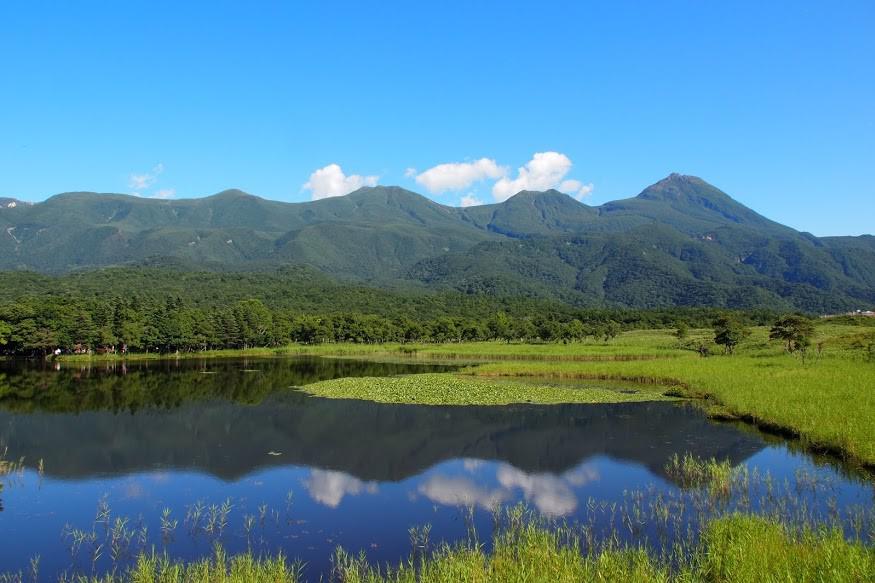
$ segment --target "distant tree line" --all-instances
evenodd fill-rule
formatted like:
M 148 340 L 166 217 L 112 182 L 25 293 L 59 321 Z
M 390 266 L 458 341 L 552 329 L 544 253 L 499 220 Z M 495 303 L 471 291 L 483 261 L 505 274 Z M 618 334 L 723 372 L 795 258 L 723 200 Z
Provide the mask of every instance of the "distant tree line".
M 46 355 L 58 349 L 66 353 L 108 351 L 167 352 L 278 346 L 290 343 L 311 344 L 333 342 L 373 343 L 394 342 L 453 342 L 489 340 L 554 342 L 609 341 L 623 330 L 639 328 L 665 328 L 682 324 L 688 327 L 708 327 L 715 317 L 714 311 L 701 309 L 633 310 L 572 310 L 564 305 L 553 311 L 536 309 L 509 314 L 486 304 L 480 314 L 431 317 L 350 312 L 304 313 L 288 308 L 269 307 L 260 299 L 235 300 L 226 305 L 198 306 L 176 297 L 161 301 L 146 297 L 114 297 L 104 300 L 93 297 L 28 296 L 0 304 L 0 350 L 7 354 L 34 356 Z M 769 322 L 769 314 L 737 314 L 737 318 L 752 325 Z

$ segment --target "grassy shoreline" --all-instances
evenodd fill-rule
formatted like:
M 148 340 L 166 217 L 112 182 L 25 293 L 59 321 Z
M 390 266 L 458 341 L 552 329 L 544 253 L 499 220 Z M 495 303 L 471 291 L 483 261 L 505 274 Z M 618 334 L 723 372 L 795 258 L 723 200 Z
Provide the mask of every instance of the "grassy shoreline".
M 712 405 L 709 413 L 717 417 L 738 419 L 768 430 L 799 438 L 808 448 L 836 454 L 852 462 L 871 467 L 875 464 L 875 365 L 853 367 L 839 359 L 822 361 L 813 366 L 803 366 L 790 356 L 768 358 L 735 356 L 730 358 L 690 358 L 668 361 L 621 363 L 554 364 L 548 367 L 540 363 L 517 363 L 487 364 L 465 371 L 476 376 L 520 378 L 539 376 L 573 379 L 626 381 L 672 387 L 680 394 L 693 398 L 706 398 Z

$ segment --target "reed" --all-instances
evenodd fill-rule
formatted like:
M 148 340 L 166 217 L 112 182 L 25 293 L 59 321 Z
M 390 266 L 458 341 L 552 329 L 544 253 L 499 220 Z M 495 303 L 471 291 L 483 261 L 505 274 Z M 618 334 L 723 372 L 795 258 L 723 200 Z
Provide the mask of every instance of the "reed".
M 166 556 L 154 553 L 140 553 L 133 567 L 126 571 L 107 574 L 103 576 L 91 577 L 78 576 L 69 578 L 63 577 L 59 578 L 59 583 L 217 583 L 296 583 L 301 580 L 302 567 L 299 563 L 289 562 L 282 553 L 271 557 L 258 557 L 248 552 L 229 557 L 221 545 L 216 545 L 212 557 L 191 562 L 173 561 Z

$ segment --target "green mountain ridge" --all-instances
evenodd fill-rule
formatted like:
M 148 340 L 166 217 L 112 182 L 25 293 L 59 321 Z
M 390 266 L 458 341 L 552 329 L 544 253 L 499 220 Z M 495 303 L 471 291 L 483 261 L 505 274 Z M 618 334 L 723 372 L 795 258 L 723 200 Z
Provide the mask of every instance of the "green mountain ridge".
M 470 294 L 514 295 L 564 301 L 572 305 L 649 307 L 682 306 L 756 307 L 824 312 L 875 306 L 875 236 L 815 238 L 765 218 L 698 177 L 672 174 L 633 197 L 592 207 L 555 190 L 520 193 L 501 203 L 465 208 L 447 207 L 404 188 L 389 186 L 366 187 L 348 195 L 301 203 L 276 202 L 233 189 L 202 199 L 158 200 L 118 194 L 64 193 L 35 204 L 0 205 L 0 269 L 34 271 L 51 274 L 110 266 L 178 262 L 196 270 L 259 270 L 291 265 L 309 266 L 333 278 L 382 287 L 402 286 L 460 291 Z

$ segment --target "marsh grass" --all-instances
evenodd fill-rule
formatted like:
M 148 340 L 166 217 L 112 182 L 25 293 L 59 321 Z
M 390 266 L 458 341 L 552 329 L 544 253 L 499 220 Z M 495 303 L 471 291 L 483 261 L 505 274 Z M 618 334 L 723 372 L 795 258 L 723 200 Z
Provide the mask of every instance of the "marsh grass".
M 125 571 L 111 573 L 101 576 L 79 576 L 59 578 L 60 583 L 217 583 L 296 583 L 301 580 L 302 564 L 290 562 L 281 553 L 275 556 L 257 557 L 250 552 L 229 556 L 220 545 L 215 545 L 212 557 L 190 562 L 172 561 L 165 555 L 160 555 L 153 552 L 139 554 L 133 567 Z
M 20 474 L 24 469 L 24 460 L 22 457 L 18 460 L 8 460 L 8 448 L 4 447 L 0 452 L 0 478 L 15 474 Z
M 534 379 L 529 382 L 493 380 L 471 377 L 463 377 L 449 372 L 387 377 L 358 377 L 333 379 L 303 386 L 302 390 L 313 396 L 338 399 L 359 399 L 385 403 L 425 404 L 432 405 L 502 405 L 523 403 L 544 404 L 575 403 L 609 403 L 672 400 L 660 390 L 648 390 L 626 384 L 594 383 L 567 384 Z
M 474 539 L 453 545 L 441 544 L 432 552 L 423 552 L 414 547 L 409 557 L 396 565 L 382 567 L 370 565 L 364 554 L 352 555 L 339 547 L 334 553 L 329 581 L 340 583 L 455 583 L 460 581 L 490 583 L 617 582 L 676 583 L 709 582 L 741 583 L 794 581 L 869 582 L 875 569 L 875 550 L 861 541 L 847 540 L 837 528 L 806 528 L 799 532 L 788 529 L 776 520 L 738 513 L 718 518 L 706 524 L 700 541 L 691 553 L 673 558 L 656 557 L 643 546 L 626 546 L 616 543 L 592 548 L 573 528 L 563 524 L 548 525 L 518 506 L 501 511 L 500 524 L 491 538 L 491 551 Z M 153 552 L 140 554 L 131 568 L 99 576 L 60 577 L 61 583 L 215 583 L 296 583 L 303 580 L 303 565 L 289 562 L 283 555 L 257 557 L 250 552 L 230 556 L 217 544 L 211 557 L 189 562 L 178 562 Z M 26 579 L 24 574 L 4 576 L 3 581 L 20 583 Z
M 682 456 L 674 454 L 664 468 L 667 476 L 677 483 L 682 487 L 706 487 L 713 496 L 728 496 L 730 492 L 733 469 L 729 461 L 718 461 L 713 458 L 704 460 L 687 453 Z
M 442 545 L 430 556 L 403 562 L 394 567 L 374 568 L 361 557 L 352 557 L 340 548 L 334 555 L 334 580 L 348 583 L 491 582 L 513 583 L 584 582 L 708 582 L 835 581 L 860 582 L 869 581 L 875 569 L 875 551 L 858 541 L 847 541 L 837 529 L 805 529 L 801 534 L 788 530 L 776 521 L 744 514 L 736 514 L 713 520 L 706 526 L 701 541 L 692 553 L 674 561 L 654 557 L 645 547 L 632 547 L 615 544 L 596 549 L 592 548 L 565 526 L 549 527 L 512 509 L 507 512 L 511 517 L 493 537 L 491 554 L 481 545 Z
M 13 478 L 22 475 L 25 469 L 24 462 L 24 457 L 17 460 L 11 460 L 7 459 L 9 449 L 4 446 L 0 452 L 0 493 L 2 493 L 6 482 L 9 478 Z M 40 475 L 42 475 L 43 467 L 42 460 L 39 461 Z M 0 511 L 3 510 L 2 500 L 0 500 Z

